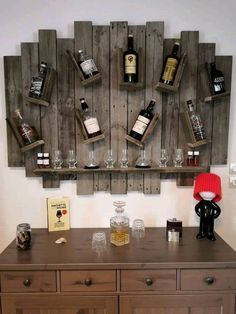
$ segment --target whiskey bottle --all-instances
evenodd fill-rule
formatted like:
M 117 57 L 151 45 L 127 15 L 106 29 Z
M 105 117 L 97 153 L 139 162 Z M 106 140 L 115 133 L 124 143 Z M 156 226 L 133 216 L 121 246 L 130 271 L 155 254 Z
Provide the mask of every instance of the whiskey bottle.
M 161 82 L 168 85 L 173 85 L 175 77 L 179 62 L 179 58 L 177 54 L 178 52 L 179 47 L 179 43 L 177 42 L 175 42 L 171 54 L 167 56 L 164 65 L 163 70 L 161 75 L 160 82 Z
M 29 96 L 34 98 L 38 98 L 42 97 L 43 91 L 44 86 L 46 77 L 47 69 L 47 63 L 43 62 L 41 62 L 39 70 L 39 73 L 37 77 L 32 77 L 30 89 L 29 94 Z
M 188 100 L 187 102 L 188 112 L 192 128 L 196 141 L 198 141 L 206 139 L 206 137 L 204 127 L 199 114 L 195 112 L 194 106 L 193 105 L 192 100 Z
M 98 74 L 98 70 L 93 59 L 88 57 L 83 51 L 84 50 L 78 50 L 78 54 L 79 58 L 78 60 L 78 64 L 82 72 L 85 79 L 89 79 L 87 78 L 92 77 L 97 74 Z
M 129 225 L 129 219 L 124 212 L 124 207 L 126 203 L 122 201 L 117 201 L 112 204 L 115 206 L 116 215 L 110 218 L 110 242 L 116 246 L 122 246 L 127 244 L 130 242 Z
M 30 144 L 38 140 L 39 138 L 38 134 L 34 126 L 29 125 L 27 122 L 25 122 L 23 118 L 19 109 L 16 109 L 14 112 L 14 120 L 16 124 L 17 129 L 22 139 L 25 144 L 26 145 Z
M 213 89 L 214 94 L 220 94 L 225 92 L 224 76 L 221 70 L 216 69 L 216 65 L 215 63 L 211 63 L 210 66 L 210 73 Z
M 152 112 L 155 105 L 156 101 L 155 99 L 152 99 L 146 109 L 142 109 L 139 114 L 134 125 L 133 126 L 129 135 L 134 138 L 138 140 L 141 140 L 154 115 L 153 114 Z
M 97 136 L 101 134 L 101 130 L 96 117 L 93 117 L 91 116 L 89 108 L 84 98 L 81 98 L 80 100 L 81 104 L 82 114 L 83 123 L 85 127 L 88 137 L 91 138 Z
M 129 34 L 131 35 L 128 35 L 128 50 L 124 52 L 124 57 L 123 55 L 124 63 L 124 81 L 133 83 L 138 82 L 138 55 L 136 51 L 134 50 L 133 45 L 133 35 Z

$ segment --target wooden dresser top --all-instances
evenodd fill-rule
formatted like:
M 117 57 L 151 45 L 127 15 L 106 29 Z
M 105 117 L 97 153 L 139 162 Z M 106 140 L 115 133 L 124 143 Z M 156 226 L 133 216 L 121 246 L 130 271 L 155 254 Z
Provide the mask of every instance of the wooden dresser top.
M 214 243 L 206 239 L 197 240 L 196 235 L 199 228 L 193 227 L 185 227 L 183 230 L 183 237 L 179 243 L 167 242 L 165 234 L 166 228 L 146 228 L 145 238 L 139 240 L 134 239 L 131 235 L 130 244 L 120 247 L 116 247 L 109 243 L 109 229 L 91 228 L 72 229 L 69 231 L 48 233 L 47 229 L 32 229 L 32 248 L 27 251 L 18 251 L 14 241 L 4 250 L 0 256 L 0 270 L 28 270 L 32 269 L 36 270 L 45 269 L 108 269 L 163 268 L 216 268 L 236 267 L 236 252 L 224 241 L 217 235 L 217 239 Z M 107 250 L 99 256 L 96 252 L 92 250 L 92 233 L 105 230 L 107 237 Z M 66 244 L 55 244 L 55 240 L 60 237 L 64 237 L 68 240 Z

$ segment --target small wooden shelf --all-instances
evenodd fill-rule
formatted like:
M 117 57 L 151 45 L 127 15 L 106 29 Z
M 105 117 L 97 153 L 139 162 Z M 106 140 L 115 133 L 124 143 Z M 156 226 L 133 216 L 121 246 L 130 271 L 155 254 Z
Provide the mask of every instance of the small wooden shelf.
M 43 92 L 41 97 L 40 98 L 36 98 L 28 96 L 25 97 L 26 102 L 30 103 L 31 104 L 36 104 L 44 106 L 49 106 L 51 97 L 51 95 L 55 80 L 56 76 L 56 72 L 54 69 L 50 68 L 48 68 L 43 89 Z
M 140 147 L 143 147 L 148 138 L 153 131 L 157 123 L 159 118 L 159 114 L 157 113 L 156 112 L 151 122 L 145 132 L 141 140 L 142 141 L 135 139 L 127 134 L 125 137 L 126 140 Z
M 105 138 L 105 134 L 103 133 L 95 137 L 93 137 L 89 138 L 83 122 L 80 112 L 77 108 L 75 111 L 75 115 L 78 122 L 80 126 L 84 139 L 83 143 L 88 144 L 95 142 L 96 142 Z
M 173 85 L 168 85 L 161 82 L 158 82 L 156 86 L 155 85 L 156 90 L 158 90 L 162 92 L 171 93 L 175 93 L 178 91 L 181 79 L 184 69 L 186 62 L 187 57 L 186 53 L 184 53 L 181 58 L 180 61 L 176 74 Z
M 32 143 L 33 144 L 26 145 L 23 147 L 21 147 L 21 151 L 24 152 L 29 151 L 27 150 L 31 150 L 39 146 L 45 145 L 43 144 L 46 143 L 42 140 L 39 140 Z
M 209 171 L 209 167 L 194 167 L 184 166 L 180 168 L 172 167 L 168 167 L 162 168 L 155 166 L 148 168 L 138 168 L 134 167 L 124 168 L 106 168 L 102 167 L 97 169 L 73 168 L 73 169 L 66 168 L 56 169 L 49 168 L 45 169 L 35 169 L 33 173 L 41 175 L 46 174 L 55 174 L 60 175 L 71 174 L 75 174 L 92 173 L 124 173 L 141 172 L 139 173 L 145 172 L 149 172 L 170 173 L 200 173 Z
M 81 84 L 85 87 L 87 87 L 92 85 L 101 81 L 101 74 L 99 73 L 89 78 L 85 79 L 83 74 L 78 64 L 74 55 L 71 50 L 67 49 L 69 50 L 66 51 L 70 59 L 74 66 L 74 67 L 78 73 L 81 80 Z
M 205 97 L 204 101 L 206 102 L 210 102 L 224 97 L 229 96 L 230 96 L 230 92 L 228 91 L 225 92 L 220 94 L 218 94 Z
M 142 48 L 139 48 L 138 51 L 138 82 L 134 83 L 124 82 L 124 66 L 123 53 L 123 49 L 121 48 L 117 48 L 118 63 L 117 64 L 118 67 L 117 70 L 119 82 L 121 89 L 131 90 L 135 90 L 142 89 L 144 86 L 144 59 L 143 52 Z

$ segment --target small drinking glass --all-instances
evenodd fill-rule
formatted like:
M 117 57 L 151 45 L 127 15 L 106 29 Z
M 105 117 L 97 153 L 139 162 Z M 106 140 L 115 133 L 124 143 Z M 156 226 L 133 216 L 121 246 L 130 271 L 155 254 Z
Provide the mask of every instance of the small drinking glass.
M 128 154 L 127 149 L 123 149 L 122 151 L 122 155 L 120 161 L 120 167 L 123 168 L 128 168 Z
M 52 161 L 52 165 L 54 169 L 61 169 L 62 167 L 63 161 L 62 157 L 61 152 L 60 150 L 56 150 L 53 152 Z
M 176 150 L 175 148 L 173 163 L 174 163 L 174 167 L 178 167 L 176 168 L 182 167 L 182 164 L 184 160 L 183 154 L 183 150 L 179 148 L 177 148 Z
M 90 150 L 89 152 L 88 161 L 85 166 L 86 169 L 95 169 L 99 168 L 99 165 L 96 160 L 95 155 L 93 150 Z
M 105 232 L 94 232 L 92 236 L 92 249 L 96 251 L 96 252 L 100 254 L 101 253 L 106 250 L 107 243 L 106 239 L 106 235 Z
M 134 219 L 132 225 L 132 236 L 138 239 L 143 238 L 145 235 L 145 230 L 144 221 L 141 219 Z
M 161 149 L 160 154 L 159 163 L 159 167 L 167 167 L 168 159 L 169 161 L 167 150 L 165 149 Z
M 76 158 L 75 152 L 73 149 L 68 151 L 67 163 L 69 168 L 71 169 L 76 168 L 77 163 Z
M 109 149 L 107 153 L 107 157 L 104 162 L 106 166 L 106 168 L 114 168 L 115 162 L 115 158 L 114 160 L 112 149 Z

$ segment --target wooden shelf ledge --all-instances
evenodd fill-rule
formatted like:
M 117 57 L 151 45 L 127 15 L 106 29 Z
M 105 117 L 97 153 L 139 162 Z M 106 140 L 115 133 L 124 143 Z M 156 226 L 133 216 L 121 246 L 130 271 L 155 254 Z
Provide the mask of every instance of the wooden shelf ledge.
M 214 95 L 209 96 L 205 97 L 204 101 L 206 102 L 210 102 L 224 97 L 229 96 L 230 96 L 230 92 L 228 91 L 225 92 L 220 94 Z
M 27 96 L 25 98 L 26 102 L 33 104 L 36 104 L 44 106 L 49 106 L 50 103 L 47 101 L 43 99 L 39 98 L 35 98 Z
M 43 140 L 39 140 L 37 141 L 36 141 L 31 144 L 29 144 L 23 147 L 21 147 L 21 151 L 24 152 L 28 151 L 29 150 L 33 149 L 39 146 L 44 145 L 44 141 Z
M 41 175 L 46 174 L 54 174 L 63 175 L 67 174 L 100 173 L 122 173 L 141 172 L 139 173 L 145 172 L 149 172 L 170 173 L 198 173 L 207 172 L 209 171 L 209 167 L 202 167 L 200 166 L 196 167 L 184 166 L 179 168 L 173 167 L 167 167 L 163 168 L 155 166 L 154 166 L 150 168 L 138 168 L 134 167 L 122 168 L 111 168 L 113 169 L 103 167 L 96 169 L 74 168 L 73 169 L 67 168 L 55 169 L 51 168 L 43 169 L 35 169 L 33 173 Z

